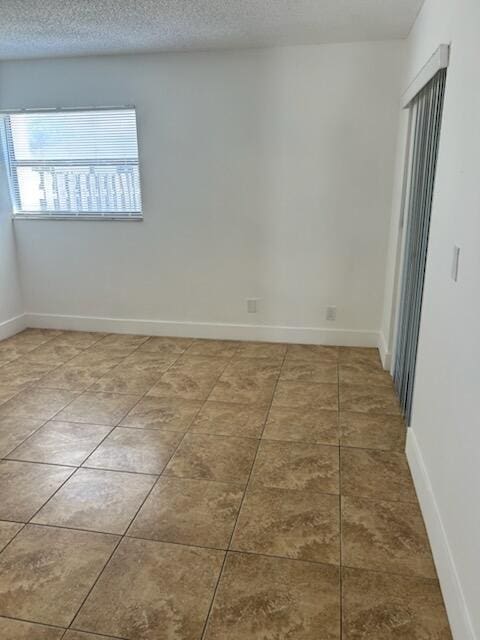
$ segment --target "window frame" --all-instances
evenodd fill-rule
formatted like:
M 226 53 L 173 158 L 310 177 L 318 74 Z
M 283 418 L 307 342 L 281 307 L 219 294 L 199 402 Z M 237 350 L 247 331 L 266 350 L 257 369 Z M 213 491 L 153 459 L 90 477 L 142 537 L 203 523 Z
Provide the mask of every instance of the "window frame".
M 2 149 L 2 153 L 8 185 L 12 220 L 51 220 L 104 221 L 143 222 L 144 216 L 142 174 L 140 159 L 139 130 L 137 108 L 133 105 L 95 106 L 29 108 L 0 109 L 0 142 Z M 56 113 L 64 113 L 96 111 L 114 111 L 133 110 L 135 114 L 135 120 L 137 143 L 138 173 L 140 204 L 140 211 L 127 211 L 122 213 L 114 212 L 89 212 L 57 211 L 52 213 L 20 210 L 15 198 L 15 177 L 8 149 L 8 143 L 5 123 L 1 121 L 6 116 L 19 114 L 26 115 Z

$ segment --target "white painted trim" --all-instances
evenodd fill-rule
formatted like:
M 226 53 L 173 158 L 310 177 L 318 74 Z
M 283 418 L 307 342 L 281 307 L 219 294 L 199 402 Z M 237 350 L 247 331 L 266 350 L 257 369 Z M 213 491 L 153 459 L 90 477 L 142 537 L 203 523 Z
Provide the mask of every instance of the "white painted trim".
M 25 314 L 20 315 L 12 318 L 1 323 L 0 324 L 0 340 L 6 339 L 25 329 L 27 325 L 26 323 Z
M 384 369 L 390 371 L 391 365 L 391 354 L 388 349 L 387 343 L 383 332 L 379 332 L 378 339 L 378 347 L 382 364 Z
M 144 335 L 188 337 L 219 339 L 250 340 L 261 340 L 273 342 L 281 342 L 349 346 L 378 347 L 378 331 L 337 329 L 316 327 L 294 327 L 290 326 L 216 323 L 179 321 L 172 321 L 94 317 L 32 313 L 26 313 L 25 318 L 27 326 L 35 328 L 46 328 L 71 330 L 104 331 L 116 333 L 128 333 Z
M 435 75 L 439 70 L 447 67 L 449 62 L 449 44 L 441 44 L 415 77 L 402 96 L 402 108 L 408 108 L 412 100 Z
M 406 452 L 427 530 L 446 607 L 454 640 L 477 640 L 454 560 L 438 504 L 437 504 L 424 459 L 413 429 L 408 429 L 407 438 Z

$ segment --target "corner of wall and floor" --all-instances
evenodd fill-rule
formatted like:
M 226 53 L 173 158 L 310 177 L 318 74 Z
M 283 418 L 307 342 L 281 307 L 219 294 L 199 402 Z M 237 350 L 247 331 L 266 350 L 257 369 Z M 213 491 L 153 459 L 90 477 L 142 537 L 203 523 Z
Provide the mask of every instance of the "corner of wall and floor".
M 21 282 L 19 259 L 14 228 L 9 211 L 10 207 L 2 188 L 0 196 L 0 341 L 26 328 L 26 319 L 24 311 L 24 303 Z M 0 185 L 4 176 L 0 175 Z M 0 173 L 4 170 L 0 164 Z

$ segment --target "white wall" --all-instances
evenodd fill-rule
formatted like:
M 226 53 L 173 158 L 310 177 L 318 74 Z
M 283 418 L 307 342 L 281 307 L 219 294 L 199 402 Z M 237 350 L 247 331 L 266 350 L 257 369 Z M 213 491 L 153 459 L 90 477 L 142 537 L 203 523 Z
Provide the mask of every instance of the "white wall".
M 165 54 L 2 63 L 1 107 L 131 104 L 137 105 L 145 221 L 140 223 L 16 221 L 26 308 L 33 313 L 204 323 L 218 323 L 343 329 L 346 333 L 253 331 L 227 327 L 226 335 L 338 341 L 375 342 L 381 319 L 403 45 L 398 42 L 298 47 L 216 53 Z M 246 297 L 262 298 L 257 316 L 246 314 Z M 325 305 L 338 306 L 338 322 L 325 322 Z M 202 332 L 201 325 L 184 327 L 184 332 Z M 141 329 L 141 325 L 115 325 L 119 328 Z M 222 328 L 215 326 L 208 335 L 220 333 Z
M 23 328 L 23 304 L 21 292 L 14 228 L 10 215 L 8 194 L 4 188 L 0 188 L 0 340 L 12 335 Z M 5 184 L 4 168 L 0 164 L 0 185 Z
M 411 80 L 440 43 L 451 43 L 451 57 L 448 72 L 431 225 L 413 408 L 412 426 L 408 438 L 408 453 L 428 528 L 452 626 L 456 640 L 480 638 L 480 420 L 479 406 L 480 376 L 479 372 L 480 350 L 480 99 L 479 67 L 480 55 L 480 3 L 476 0 L 426 0 L 407 43 L 407 82 Z M 461 248 L 459 279 L 455 284 L 450 276 L 454 243 Z

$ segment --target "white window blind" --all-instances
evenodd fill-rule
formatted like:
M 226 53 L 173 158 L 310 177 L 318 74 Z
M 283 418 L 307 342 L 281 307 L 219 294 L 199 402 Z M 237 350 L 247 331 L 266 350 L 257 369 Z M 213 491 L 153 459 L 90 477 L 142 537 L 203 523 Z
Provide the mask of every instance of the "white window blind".
M 10 188 L 14 215 L 33 217 L 63 217 L 142 218 L 136 120 L 135 110 L 131 108 L 106 108 L 102 109 L 67 110 L 9 113 L 2 116 L 2 135 L 8 164 Z

